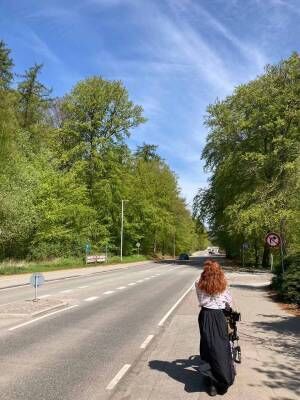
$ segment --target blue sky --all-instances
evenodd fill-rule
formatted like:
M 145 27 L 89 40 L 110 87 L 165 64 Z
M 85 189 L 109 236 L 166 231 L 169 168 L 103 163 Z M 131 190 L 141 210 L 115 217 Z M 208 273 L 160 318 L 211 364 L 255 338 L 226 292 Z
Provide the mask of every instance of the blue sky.
M 264 64 L 277 62 L 289 56 L 292 51 L 299 51 L 300 23 L 300 0 L 0 0 L 0 36 L 12 50 L 16 72 L 20 73 L 34 63 L 44 63 L 42 81 L 52 88 L 54 95 L 63 95 L 80 79 L 97 74 L 108 79 L 122 80 L 128 89 L 132 100 L 144 107 L 147 123 L 133 131 L 129 143 L 132 148 L 144 142 L 159 145 L 159 153 L 168 163 L 178 176 L 183 195 L 190 203 L 198 187 L 207 185 L 207 175 L 203 171 L 203 163 L 200 158 L 207 133 L 203 121 L 207 105 L 231 93 L 235 86 L 254 78 L 263 72 Z

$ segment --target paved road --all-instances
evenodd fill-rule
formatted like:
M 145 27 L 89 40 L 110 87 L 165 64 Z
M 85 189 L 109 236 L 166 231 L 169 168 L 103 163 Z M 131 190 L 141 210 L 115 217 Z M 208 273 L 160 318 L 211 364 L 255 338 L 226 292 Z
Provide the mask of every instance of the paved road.
M 107 399 L 111 393 L 106 388 L 123 366 L 135 362 L 143 351 L 140 347 L 148 336 L 159 334 L 161 328 L 158 323 L 184 292 L 188 289 L 199 274 L 199 267 L 149 263 L 142 266 L 134 266 L 119 270 L 45 284 L 40 291 L 41 296 L 57 297 L 68 300 L 69 304 L 76 307 L 45 317 L 11 331 L 9 329 L 20 324 L 20 320 L 5 319 L 0 320 L 0 363 L 1 367 L 0 384 L 0 399 L 11 400 L 69 400 L 79 400 Z M 0 304 L 32 297 L 33 290 L 27 286 L 18 288 L 0 291 Z

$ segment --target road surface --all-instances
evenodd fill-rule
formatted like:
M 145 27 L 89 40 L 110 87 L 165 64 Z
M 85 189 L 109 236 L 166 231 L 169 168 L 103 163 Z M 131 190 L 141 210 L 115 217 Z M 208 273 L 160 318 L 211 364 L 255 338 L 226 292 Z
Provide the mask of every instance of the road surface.
M 44 284 L 39 292 L 40 297 L 58 298 L 68 301 L 69 308 L 30 320 L 0 318 L 0 360 L 1 365 L 0 386 L 0 400 L 79 400 L 108 399 L 112 389 L 122 374 L 141 356 L 143 349 L 154 335 L 158 335 L 164 328 L 157 325 L 177 301 L 189 288 L 200 273 L 200 267 L 184 265 L 146 263 L 142 266 L 133 266 L 123 269 Z M 33 289 L 29 287 L 0 290 L 0 305 L 14 301 L 32 298 Z

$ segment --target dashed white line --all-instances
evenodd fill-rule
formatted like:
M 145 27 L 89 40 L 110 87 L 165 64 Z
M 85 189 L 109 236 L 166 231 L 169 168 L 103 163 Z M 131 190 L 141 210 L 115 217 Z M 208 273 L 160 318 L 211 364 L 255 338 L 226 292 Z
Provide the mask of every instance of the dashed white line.
M 106 294 L 105 295 L 114 293 L 114 291 L 107 291 L 102 294 Z
M 73 305 L 66 308 L 58 310 L 42 316 L 26 322 L 13 327 L 8 329 L 8 331 L 12 331 L 22 327 L 33 323 L 37 321 L 48 317 L 55 314 L 66 311 L 72 309 L 76 307 L 78 307 L 78 305 Z
M 98 296 L 94 296 L 90 297 L 83 300 L 87 302 L 93 301 L 99 298 Z
M 60 291 L 60 293 L 69 293 L 73 291 L 72 289 L 70 289 L 66 290 Z
M 139 280 L 136 282 L 140 283 L 144 281 L 143 280 Z
M 145 349 L 152 339 L 153 339 L 154 335 L 149 335 L 145 340 L 140 347 L 141 349 Z
M 164 324 L 164 323 L 170 315 L 180 303 L 184 298 L 191 290 L 194 286 L 195 285 L 194 282 L 191 286 L 179 299 L 171 308 L 165 315 L 158 324 L 158 326 L 163 326 Z
M 81 289 L 89 287 L 88 285 L 84 286 L 79 286 L 78 289 Z
M 146 280 L 152 279 L 149 277 L 145 277 L 147 278 L 143 278 Z
M 122 287 L 118 287 L 117 290 L 122 290 L 126 288 L 125 286 L 120 286 Z
M 136 285 L 136 283 L 134 282 L 130 283 L 129 282 L 128 286 Z
M 51 296 L 51 294 L 46 294 L 38 297 L 41 299 L 42 298 L 46 298 Z
M 111 380 L 109 384 L 107 385 L 106 390 L 112 390 L 116 385 L 122 378 L 124 376 L 131 366 L 130 364 L 125 364 L 112 380 Z

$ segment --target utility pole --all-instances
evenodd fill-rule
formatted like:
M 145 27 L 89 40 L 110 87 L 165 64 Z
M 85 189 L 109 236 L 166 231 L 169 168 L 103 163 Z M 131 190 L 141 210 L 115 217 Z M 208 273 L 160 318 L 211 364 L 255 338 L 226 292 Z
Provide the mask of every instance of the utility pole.
M 173 253 L 174 263 L 176 263 L 176 230 L 174 233 L 173 249 Z
M 124 220 L 124 202 L 126 202 L 129 200 L 123 200 L 122 198 L 121 203 L 121 236 L 120 253 L 120 259 L 122 263 L 123 255 L 123 236 Z

